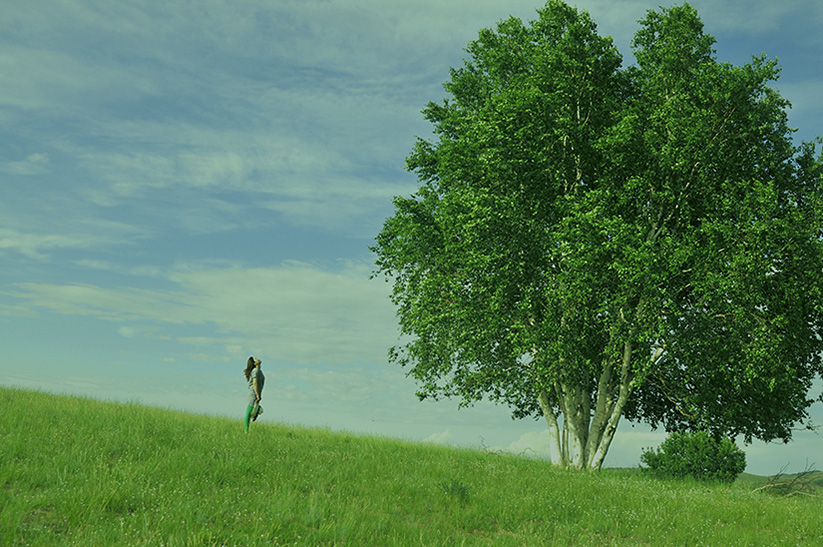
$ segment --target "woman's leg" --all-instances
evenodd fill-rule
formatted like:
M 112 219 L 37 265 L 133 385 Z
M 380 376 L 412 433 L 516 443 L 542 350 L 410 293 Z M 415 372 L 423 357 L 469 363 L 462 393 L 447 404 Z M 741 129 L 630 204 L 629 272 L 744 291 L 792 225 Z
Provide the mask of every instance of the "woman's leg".
M 245 427 L 245 431 L 248 432 L 250 423 L 251 416 L 253 408 L 252 406 L 247 406 L 247 410 L 245 416 L 244 425 Z

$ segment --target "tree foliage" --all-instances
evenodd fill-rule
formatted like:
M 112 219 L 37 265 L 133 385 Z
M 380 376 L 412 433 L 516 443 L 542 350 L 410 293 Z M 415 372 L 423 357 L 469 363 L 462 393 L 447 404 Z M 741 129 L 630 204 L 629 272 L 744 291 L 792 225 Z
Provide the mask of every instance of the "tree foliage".
M 769 84 L 779 76 L 776 64 L 761 56 L 740 67 L 718 62 L 696 11 L 687 5 L 647 12 L 633 43 L 637 65 L 625 68 L 610 38 L 600 36 L 589 14 L 551 0 L 528 25 L 513 17 L 485 30 L 467 46 L 467 58 L 445 85 L 448 99 L 428 105 L 423 113 L 436 132 L 433 141 L 419 139 L 406 162 L 422 184 L 413 196 L 395 198 L 395 210 L 375 240 L 377 272 L 391 281 L 401 330 L 410 340 L 389 353 L 420 384 L 419 397 L 457 397 L 466 405 L 485 397 L 510 406 L 515 417 L 542 416 L 548 421 L 559 461 L 581 468 L 600 468 L 621 416 L 674 430 L 704 428 L 723 435 L 789 440 L 792 427 L 806 418 L 811 382 L 822 371 L 821 358 L 821 163 L 812 145 L 793 146 L 785 112 L 788 104 Z

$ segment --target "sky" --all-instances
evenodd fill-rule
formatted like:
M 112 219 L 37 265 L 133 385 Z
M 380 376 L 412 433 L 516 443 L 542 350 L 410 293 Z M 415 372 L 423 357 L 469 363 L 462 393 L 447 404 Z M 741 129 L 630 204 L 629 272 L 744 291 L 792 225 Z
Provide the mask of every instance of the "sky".
M 512 421 L 509 409 L 486 402 L 458 410 L 458 401 L 418 402 L 414 381 L 387 359 L 387 349 L 398 342 L 397 321 L 385 281 L 370 278 L 375 257 L 368 249 L 392 210 L 392 196 L 412 194 L 419 184 L 403 165 L 417 136 L 428 137 L 431 129 L 420 113 L 426 102 L 442 100 L 450 67 L 460 67 L 467 43 L 509 15 L 533 21 L 541 0 L 145 0 L 0 0 L 0 325 L 0 384 L 235 417 L 242 422 L 247 390 L 242 371 L 249 354 L 261 358 L 266 379 L 261 420 L 544 457 L 550 447 L 545 421 Z M 776 86 L 793 105 L 788 117 L 799 141 L 823 134 L 823 33 L 823 4 L 817 0 L 694 0 L 721 60 L 741 65 L 760 52 L 778 60 L 784 71 Z M 766 475 L 822 463 L 823 434 L 799 431 L 790 445 L 761 443 L 746 446 L 749 472 Z M 591 13 L 601 34 L 611 35 L 628 65 L 633 62 L 629 41 L 646 11 L 664 3 L 657 0 L 581 0 L 572 4 Z M 641 450 L 659 445 L 666 433 L 621 422 L 605 466 L 638 466 Z M 823 403 L 810 408 L 815 422 L 823 424 Z

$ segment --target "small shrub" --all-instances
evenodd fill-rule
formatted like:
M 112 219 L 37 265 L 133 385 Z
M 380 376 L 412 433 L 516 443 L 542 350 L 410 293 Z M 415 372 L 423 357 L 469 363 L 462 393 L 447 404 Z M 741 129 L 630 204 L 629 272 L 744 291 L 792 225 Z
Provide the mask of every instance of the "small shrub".
M 732 483 L 746 468 L 745 454 L 731 439 L 714 437 L 704 430 L 693 432 L 675 432 L 669 435 L 657 450 L 644 450 L 640 461 L 647 465 L 649 470 L 662 477 L 679 478 L 691 477 L 699 480 Z

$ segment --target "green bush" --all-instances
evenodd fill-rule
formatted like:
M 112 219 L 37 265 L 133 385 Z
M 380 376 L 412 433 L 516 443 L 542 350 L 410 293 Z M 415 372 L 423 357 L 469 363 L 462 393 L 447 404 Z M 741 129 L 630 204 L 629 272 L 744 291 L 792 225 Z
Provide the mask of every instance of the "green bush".
M 649 470 L 661 477 L 680 478 L 692 477 L 699 480 L 732 483 L 746 468 L 745 454 L 731 439 L 714 437 L 705 431 L 671 433 L 658 449 L 644 450 L 640 461 L 647 465 Z

